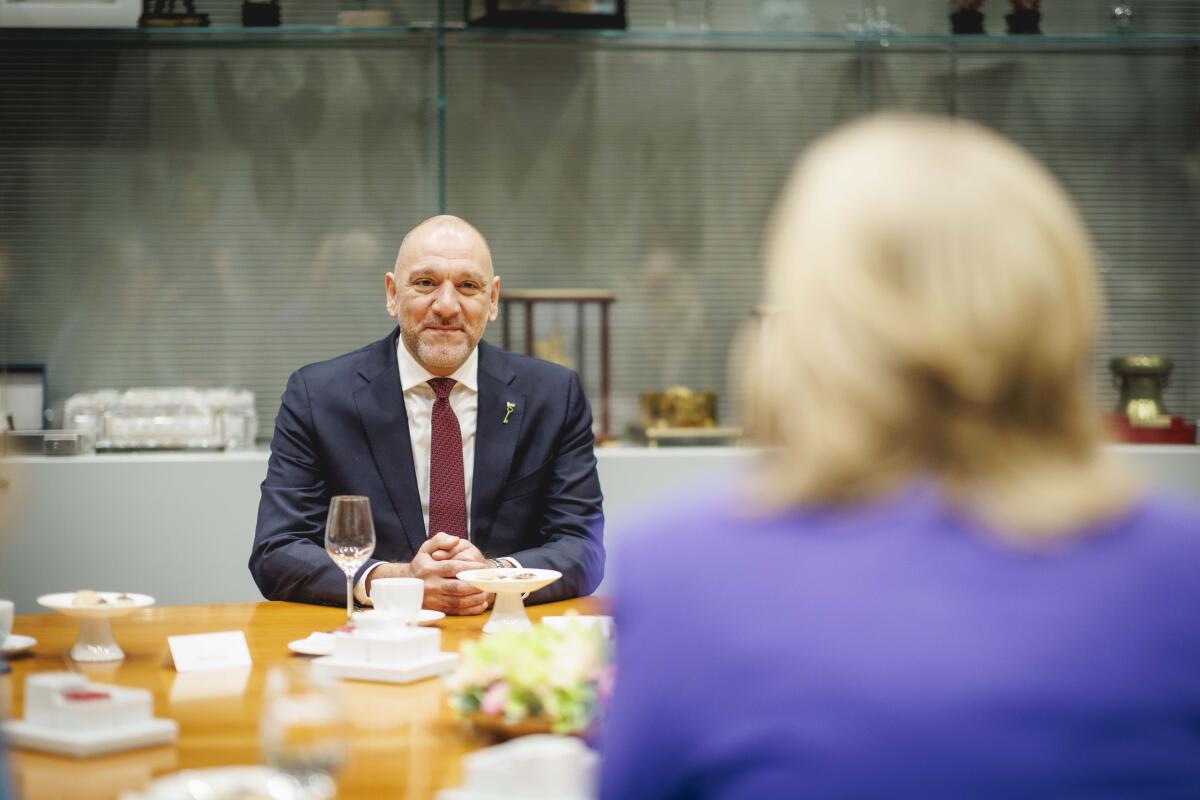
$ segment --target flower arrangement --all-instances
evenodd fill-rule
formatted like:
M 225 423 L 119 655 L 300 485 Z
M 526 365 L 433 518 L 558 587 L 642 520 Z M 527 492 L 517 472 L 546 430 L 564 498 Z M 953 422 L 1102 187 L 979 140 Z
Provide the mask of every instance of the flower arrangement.
M 583 733 L 592 725 L 611 693 L 613 678 L 609 641 L 598 627 L 568 623 L 560 631 L 538 624 L 528 631 L 496 633 L 462 647 L 460 668 L 445 680 L 451 707 L 462 717 L 493 727 L 519 732 L 542 730 L 568 734 Z

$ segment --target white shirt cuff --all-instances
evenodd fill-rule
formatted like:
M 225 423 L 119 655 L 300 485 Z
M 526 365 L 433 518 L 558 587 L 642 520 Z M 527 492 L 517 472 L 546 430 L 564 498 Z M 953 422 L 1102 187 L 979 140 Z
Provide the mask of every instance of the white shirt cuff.
M 366 589 L 366 582 L 368 577 L 374 569 L 384 562 L 381 561 L 371 565 L 362 573 L 354 588 L 354 598 L 357 603 L 364 606 L 374 606 L 368 595 Z

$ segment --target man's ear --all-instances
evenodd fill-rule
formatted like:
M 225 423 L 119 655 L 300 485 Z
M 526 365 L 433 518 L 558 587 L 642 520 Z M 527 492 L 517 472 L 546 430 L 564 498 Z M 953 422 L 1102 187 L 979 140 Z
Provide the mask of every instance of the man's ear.
M 497 319 L 499 308 L 500 284 L 501 280 L 499 276 L 494 276 L 490 294 L 490 305 L 488 317 L 488 322 L 493 322 Z
M 385 303 L 388 316 L 394 318 L 398 318 L 397 295 L 397 286 L 394 274 L 390 272 L 385 274 Z

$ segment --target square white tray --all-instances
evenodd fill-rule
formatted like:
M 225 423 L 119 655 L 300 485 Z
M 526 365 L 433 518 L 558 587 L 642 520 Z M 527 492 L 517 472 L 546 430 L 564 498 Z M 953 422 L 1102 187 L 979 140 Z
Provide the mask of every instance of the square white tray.
M 81 732 L 60 730 L 30 724 L 23 720 L 5 722 L 3 728 L 10 744 L 78 757 L 82 757 L 166 743 L 175 741 L 178 735 L 178 723 L 172 719 L 152 718 L 141 723 L 100 731 Z
M 441 652 L 427 660 L 400 665 L 376 662 L 339 659 L 333 655 L 316 658 L 312 662 L 312 668 L 320 674 L 345 679 L 395 683 L 407 683 L 446 673 L 457 664 L 459 657 L 457 653 Z

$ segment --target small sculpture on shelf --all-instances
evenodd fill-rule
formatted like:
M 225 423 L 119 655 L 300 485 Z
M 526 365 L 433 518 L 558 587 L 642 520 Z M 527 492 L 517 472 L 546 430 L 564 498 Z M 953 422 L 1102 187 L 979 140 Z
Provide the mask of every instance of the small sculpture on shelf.
M 957 35 L 970 34 L 980 35 L 985 34 L 984 23 L 985 16 L 981 9 L 984 4 L 984 0 L 951 0 L 951 6 L 952 10 L 949 16 L 951 24 L 952 33 Z
M 1135 11 L 1132 3 L 1128 2 L 1118 2 L 1113 5 L 1110 16 L 1114 29 L 1121 33 L 1133 32 L 1134 24 Z
M 184 11 L 180 13 L 176 11 L 176 0 L 154 0 L 152 8 L 150 0 L 145 0 L 143 4 L 143 12 L 138 21 L 139 27 L 207 27 L 210 23 L 209 14 L 197 12 L 193 0 L 182 0 Z
M 278 0 L 244 0 L 241 6 L 242 26 L 247 27 L 278 27 L 281 23 L 281 10 Z
M 1111 426 L 1118 438 L 1125 442 L 1167 444 L 1193 444 L 1196 440 L 1196 428 L 1179 417 L 1168 412 L 1163 404 L 1162 396 L 1173 368 L 1173 361 L 1168 357 L 1149 355 L 1132 355 L 1112 359 L 1109 365 L 1114 377 L 1114 383 L 1120 394 L 1117 410 L 1110 417 Z
M 697 391 L 684 386 L 674 386 L 658 391 L 641 392 L 641 426 L 633 431 L 636 438 L 643 440 L 652 447 L 663 445 L 715 445 L 736 442 L 741 435 L 741 429 L 736 427 L 720 427 L 717 423 L 718 396 L 714 391 Z
M 1012 10 L 1005 16 L 1008 26 L 1008 33 L 1020 35 L 1031 34 L 1040 34 L 1040 0 L 1009 0 Z

